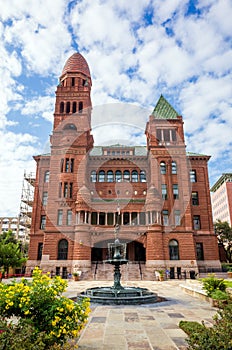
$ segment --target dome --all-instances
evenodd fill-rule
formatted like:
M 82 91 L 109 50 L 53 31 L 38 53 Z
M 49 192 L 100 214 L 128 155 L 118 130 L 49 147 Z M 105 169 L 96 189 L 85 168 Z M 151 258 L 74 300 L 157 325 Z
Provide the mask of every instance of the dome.
M 79 53 L 75 53 L 70 57 L 69 57 L 64 66 L 62 73 L 62 75 L 66 74 L 68 72 L 80 72 L 84 74 L 89 77 L 91 77 L 90 75 L 90 71 L 87 63 L 84 57 Z

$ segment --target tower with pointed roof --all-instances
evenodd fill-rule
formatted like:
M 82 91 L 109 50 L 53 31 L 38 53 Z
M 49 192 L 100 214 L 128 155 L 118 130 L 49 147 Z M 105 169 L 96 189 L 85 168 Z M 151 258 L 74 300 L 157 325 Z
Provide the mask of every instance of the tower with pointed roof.
M 51 153 L 35 156 L 37 168 L 27 273 L 36 266 L 66 278 L 68 274 L 81 270 L 83 279 L 112 279 L 113 272 L 108 265 L 105 269 L 104 261 L 107 257 L 107 247 L 114 239 L 114 228 L 120 219 L 119 240 L 127 243 L 127 256 L 130 263 L 122 269 L 123 279 L 154 279 L 154 271 L 162 269 L 170 271 L 170 278 L 180 278 L 184 275 L 190 278 L 190 271 L 197 272 L 220 267 L 217 242 L 213 229 L 207 165 L 209 156 L 186 152 L 182 118 L 162 95 L 156 105 L 148 120 L 145 131 L 148 146 L 129 146 L 118 144 L 94 147 L 91 131 L 91 76 L 87 62 L 80 53 L 74 53 L 65 63 L 56 92 L 53 131 L 51 137 Z

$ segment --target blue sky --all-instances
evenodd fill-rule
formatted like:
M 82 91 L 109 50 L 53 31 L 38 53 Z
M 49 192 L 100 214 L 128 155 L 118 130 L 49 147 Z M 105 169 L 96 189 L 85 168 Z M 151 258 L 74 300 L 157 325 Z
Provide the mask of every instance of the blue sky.
M 125 114 L 119 114 L 117 124 L 110 128 L 110 117 L 104 133 L 100 126 L 101 122 L 93 119 L 95 144 L 111 142 L 121 138 L 120 120 L 125 132 L 125 123 L 139 127 L 130 134 L 130 141 L 140 145 L 144 143 L 143 133 L 139 134 L 138 130 L 142 130 L 161 93 L 184 118 L 185 136 L 188 151 L 197 152 L 211 155 L 209 166 L 210 184 L 216 181 L 222 172 L 231 172 L 232 116 L 232 88 L 231 79 L 232 57 L 232 0 L 203 0 L 199 1 L 175 0 L 136 0 L 132 2 L 123 0 L 85 0 L 81 1 L 53 0 L 0 0 L 0 80 L 0 216 L 18 215 L 19 211 L 24 169 L 28 172 L 35 171 L 35 163 L 32 157 L 48 149 L 48 137 L 52 129 L 52 125 L 56 85 L 66 60 L 75 51 L 82 53 L 89 65 L 92 77 L 92 106 L 102 106 L 109 105 L 113 107 L 122 102 L 142 109 L 141 119 L 126 120 Z

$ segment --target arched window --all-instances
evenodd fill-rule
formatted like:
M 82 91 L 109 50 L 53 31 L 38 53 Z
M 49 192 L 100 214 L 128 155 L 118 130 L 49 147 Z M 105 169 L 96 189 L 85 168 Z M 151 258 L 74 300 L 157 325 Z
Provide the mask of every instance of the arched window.
M 175 161 L 172 161 L 172 174 L 177 174 L 177 165 Z
M 162 174 L 166 174 L 166 166 L 165 162 L 161 162 L 160 165 L 160 173 Z
M 138 174 L 137 170 L 133 170 L 132 173 L 132 182 L 138 182 Z
M 97 176 L 96 171 L 92 171 L 90 177 L 90 181 L 92 182 L 96 182 L 97 180 Z
M 66 124 L 63 128 L 63 130 L 71 130 L 76 131 L 77 130 L 76 126 L 72 123 L 70 123 Z
M 105 172 L 106 171 L 103 170 L 99 171 L 98 176 L 98 181 L 101 182 L 105 182 Z
M 142 170 L 140 172 L 140 182 L 146 182 L 146 171 Z
M 121 182 L 122 180 L 122 172 L 119 170 L 117 170 L 115 174 L 115 181 L 117 182 Z
M 109 170 L 107 173 L 107 182 L 114 182 L 114 175 L 112 170 Z
M 66 113 L 70 113 L 70 102 L 67 102 L 66 107 Z
M 82 113 L 83 107 L 83 103 L 84 102 L 80 101 L 78 107 L 78 112 L 81 113 Z
M 67 260 L 68 256 L 68 241 L 65 239 L 61 239 L 58 244 L 58 260 Z
M 60 105 L 60 113 L 64 113 L 64 102 L 61 102 Z
M 72 112 L 75 113 L 76 113 L 77 106 L 76 102 L 73 102 L 72 108 Z
M 46 172 L 45 170 L 44 178 L 44 182 L 49 182 L 49 177 L 50 173 L 48 169 Z
M 127 170 L 126 169 L 123 173 L 123 179 L 126 181 L 130 181 L 130 172 Z
M 179 260 L 179 246 L 178 241 L 173 239 L 169 241 L 169 254 L 170 260 Z

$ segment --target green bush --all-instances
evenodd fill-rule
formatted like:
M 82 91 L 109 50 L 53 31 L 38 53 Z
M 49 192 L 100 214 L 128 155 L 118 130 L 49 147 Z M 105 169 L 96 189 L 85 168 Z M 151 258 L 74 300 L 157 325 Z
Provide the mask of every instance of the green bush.
M 229 298 L 229 297 L 228 293 L 220 290 L 215 290 L 215 291 L 211 293 L 211 298 L 217 300 L 228 300 Z
M 32 281 L 23 279 L 19 282 L 14 281 L 9 284 L 0 283 L 0 319 L 3 321 L 14 316 L 19 324 L 16 325 L 10 324 L 8 328 L 1 328 L 4 330 L 0 335 L 0 342 L 4 339 L 9 331 L 16 332 L 23 328 L 27 329 L 28 337 L 25 338 L 30 342 L 31 332 L 35 337 L 34 342 L 38 341 L 41 347 L 44 342 L 46 349 L 55 344 L 65 344 L 70 339 L 76 338 L 86 322 L 90 311 L 89 304 L 89 299 L 83 299 L 77 303 L 61 295 L 67 287 L 67 282 L 63 280 L 58 276 L 52 279 L 46 274 L 42 274 L 42 270 L 35 269 L 33 273 Z M 14 349 L 13 345 L 4 349 Z M 26 347 L 22 347 L 23 350 L 31 349 Z M 41 333 L 43 335 L 41 340 Z M 17 349 L 21 349 L 19 346 Z
M 200 333 L 204 331 L 205 330 L 205 326 L 204 325 L 194 321 L 180 321 L 179 326 L 187 335 L 191 335 L 193 333 Z
M 188 336 L 187 340 L 188 346 L 188 350 L 207 350 L 211 349 L 216 350 L 232 350 L 232 336 L 231 338 L 232 330 L 232 321 L 231 317 L 232 311 L 232 303 L 230 302 L 222 308 L 224 309 L 219 309 L 214 319 L 214 325 L 208 328 L 202 322 L 202 325 L 196 322 L 181 321 L 179 324 L 180 328 L 184 330 Z
M 219 290 L 224 291 L 226 290 L 226 284 L 224 280 L 225 279 L 221 279 L 215 278 L 214 274 L 212 274 L 208 276 L 210 277 L 204 278 L 202 279 L 203 285 L 203 289 L 206 290 L 207 296 L 211 297 L 211 295 L 215 290 Z

